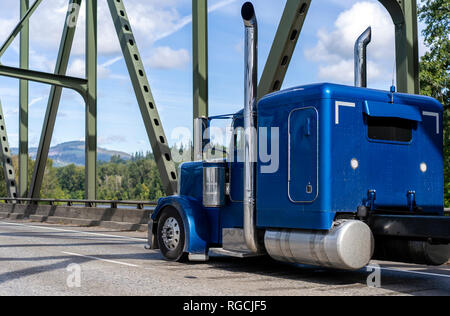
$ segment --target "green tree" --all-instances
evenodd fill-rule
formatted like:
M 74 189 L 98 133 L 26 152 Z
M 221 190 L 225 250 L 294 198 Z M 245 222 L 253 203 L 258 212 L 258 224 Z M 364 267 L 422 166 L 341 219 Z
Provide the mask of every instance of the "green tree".
M 79 167 L 73 164 L 67 166 L 59 168 L 55 170 L 58 183 L 60 187 L 70 199 L 83 199 L 84 195 L 84 188 L 85 184 L 84 182 L 85 176 L 84 171 L 84 167 Z
M 426 24 L 423 34 L 428 51 L 422 58 L 420 64 L 420 75 L 421 93 L 435 98 L 443 104 L 444 108 L 444 193 L 446 206 L 450 208 L 450 108 L 449 95 L 450 83 L 449 78 L 450 70 L 449 66 L 450 62 L 450 0 L 425 0 L 422 5 L 419 11 L 419 19 Z

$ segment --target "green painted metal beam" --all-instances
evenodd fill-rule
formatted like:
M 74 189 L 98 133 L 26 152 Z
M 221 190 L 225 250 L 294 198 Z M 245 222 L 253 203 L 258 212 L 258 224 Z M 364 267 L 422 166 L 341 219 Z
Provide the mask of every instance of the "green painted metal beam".
M 202 160 L 203 144 L 202 137 L 195 137 L 203 134 L 202 124 L 196 124 L 197 119 L 207 119 L 209 115 L 208 94 L 208 5 L 207 0 L 192 0 L 193 32 L 193 123 L 193 132 L 194 136 L 193 143 L 193 160 Z
M 417 4 L 416 0 L 410 0 L 406 1 L 400 0 L 378 0 L 387 10 L 391 15 L 395 28 L 396 61 L 397 75 L 397 91 L 405 93 L 419 93 L 419 68 L 418 45 L 417 16 Z
M 128 70 L 147 133 L 149 138 L 160 174 L 161 180 L 167 195 L 174 195 L 177 191 L 177 182 L 178 178 L 175 165 L 172 159 L 171 153 L 155 101 L 152 94 L 142 59 L 137 46 L 123 1 L 111 0 L 107 0 L 110 10 Z
M 2 57 L 5 52 L 19 33 L 20 33 L 23 27 L 27 24 L 29 19 L 35 11 L 42 1 L 43 0 L 36 0 L 26 13 L 23 16 L 12 32 L 8 37 L 0 49 L 0 58 Z
M 88 86 L 86 100 L 86 115 L 85 122 L 86 126 L 85 137 L 85 195 L 87 200 L 95 200 L 97 193 L 97 0 L 86 1 L 86 77 L 88 81 Z
M 411 0 L 409 1 L 401 1 L 402 8 L 404 13 L 406 29 L 405 31 L 406 33 L 407 64 L 407 73 L 406 77 L 407 83 L 407 89 L 408 93 L 415 94 L 420 94 L 419 66 L 419 54 L 418 31 L 417 0 Z
M 47 84 L 71 89 L 76 91 L 85 97 L 87 92 L 87 80 L 85 79 L 59 75 L 36 71 L 0 65 L 0 76 L 4 76 L 19 79 Z
M 18 196 L 22 198 L 27 197 L 28 185 L 28 126 L 29 90 L 29 86 L 28 81 L 21 80 L 19 84 L 19 99 L 19 146 L 19 176 L 18 183 L 19 185 Z M 25 21 L 23 25 L 20 36 L 20 68 L 25 69 L 29 69 L 29 21 Z M 29 9 L 29 0 L 20 0 L 20 9 L 21 19 L 25 16 Z
M 50 147 L 56 119 L 61 98 L 63 87 L 52 86 L 49 97 L 45 116 L 38 149 L 32 178 L 30 185 L 29 198 L 40 198 L 40 194 Z M 80 6 L 82 0 L 71 0 L 69 4 L 69 9 L 66 16 L 64 28 L 61 40 L 54 73 L 57 75 L 65 75 L 67 71 L 68 65 L 76 28 L 76 22 L 78 19 Z M 70 20 L 72 24 L 67 23 Z
M 258 91 L 258 97 L 260 98 L 270 93 L 280 90 L 282 86 L 284 79 L 301 32 L 312 0 L 288 0 L 285 7 L 278 29 L 259 84 Z
M 8 197 L 13 198 L 17 198 L 17 187 L 14 167 L 12 161 L 11 153 L 8 139 L 6 125 L 1 103 L 0 101 L 0 136 L 1 154 L 2 152 L 1 158 L 4 175 Z

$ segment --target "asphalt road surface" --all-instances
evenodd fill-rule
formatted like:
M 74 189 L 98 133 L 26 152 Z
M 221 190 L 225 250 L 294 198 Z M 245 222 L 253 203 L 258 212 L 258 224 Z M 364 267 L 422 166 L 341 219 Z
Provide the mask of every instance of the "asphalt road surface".
M 165 262 L 159 252 L 144 250 L 146 234 L 117 232 L 96 228 L 88 228 L 7 221 L 0 221 L 0 295 L 183 295 L 192 296 L 205 295 L 256 296 L 279 295 L 283 296 L 298 295 L 450 295 L 450 266 L 435 268 L 395 263 L 373 262 L 369 268 L 354 272 L 339 271 L 303 266 L 297 266 L 278 263 L 267 258 L 239 259 L 216 256 L 207 263 L 185 264 Z M 375 270 L 377 263 L 382 269 Z

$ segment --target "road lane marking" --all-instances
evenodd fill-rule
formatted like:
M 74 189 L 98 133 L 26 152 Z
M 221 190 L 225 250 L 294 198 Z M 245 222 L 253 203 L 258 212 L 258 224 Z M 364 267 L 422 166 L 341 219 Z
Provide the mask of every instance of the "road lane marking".
M 416 274 L 428 276 L 439 277 L 450 278 L 450 275 L 433 273 L 427 272 L 416 271 L 406 270 L 402 270 L 391 268 L 379 267 L 371 266 L 367 266 L 367 268 L 375 269 L 379 269 L 378 268 L 382 270 L 394 272 L 398 272 L 407 273 Z
M 39 226 L 14 223 L 0 221 L 0 224 L 3 224 L 13 226 L 17 226 L 47 230 L 65 232 L 76 233 L 100 237 L 106 237 L 127 240 L 131 240 L 143 242 L 147 242 L 147 239 L 136 238 L 130 237 L 98 233 L 77 231 L 75 230 L 62 229 L 51 227 Z M 433 273 L 416 271 L 402 270 L 382 267 L 379 269 L 387 271 L 406 273 L 422 275 L 426 276 L 439 277 L 450 278 L 450 275 Z M 105 259 L 91 257 L 91 259 L 106 261 Z M 366 266 L 369 268 L 378 268 L 373 266 Z M 111 263 L 124 264 L 117 262 L 113 262 Z M 83 255 L 76 255 L 81 257 Z
M 0 221 L 0 224 L 3 224 L 13 226 L 17 226 L 33 228 L 44 230 L 50 230 L 64 232 L 76 233 L 95 236 L 101 237 L 105 237 L 121 239 L 139 241 L 143 242 L 147 242 L 147 239 L 138 238 L 122 236 L 105 234 L 99 233 L 87 232 L 72 230 L 62 229 L 50 227 L 40 226 L 30 225 L 15 223 L 6 222 Z
M 67 252 L 61 252 L 64 254 L 72 256 L 86 258 L 109 263 L 121 265 L 131 267 L 139 267 L 138 265 L 122 262 L 117 261 L 113 260 L 104 259 L 92 256 L 89 256 L 75 253 Z

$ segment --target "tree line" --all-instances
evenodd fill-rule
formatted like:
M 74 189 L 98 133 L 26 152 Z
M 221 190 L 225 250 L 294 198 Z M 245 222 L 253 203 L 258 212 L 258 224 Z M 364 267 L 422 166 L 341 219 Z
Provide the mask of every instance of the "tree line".
M 123 200 L 146 201 L 155 201 L 165 195 L 164 189 L 161 182 L 158 169 L 152 153 L 135 153 L 130 160 L 125 160 L 118 156 L 113 156 L 109 162 L 98 162 L 97 178 L 98 188 L 97 198 L 101 200 Z M 52 160 L 48 159 L 43 180 L 41 192 L 41 198 L 58 199 L 84 199 L 85 191 L 85 167 L 73 164 L 62 167 L 55 167 Z M 0 197 L 6 197 L 7 195 L 3 172 L 0 169 Z M 35 162 L 34 160 L 29 159 L 29 172 L 28 177 L 30 183 Z M 18 158 L 14 155 L 13 162 L 17 175 Z
M 446 207 L 450 207 L 450 103 L 449 99 L 450 83 L 449 77 L 450 71 L 450 0 L 424 0 L 419 10 L 419 18 L 425 25 L 423 32 L 427 49 L 426 54 L 421 58 L 420 65 L 420 80 L 421 94 L 433 97 L 441 102 L 444 107 L 444 178 L 444 194 Z

